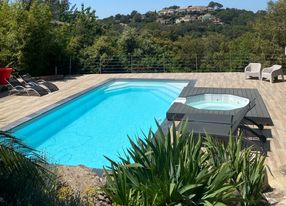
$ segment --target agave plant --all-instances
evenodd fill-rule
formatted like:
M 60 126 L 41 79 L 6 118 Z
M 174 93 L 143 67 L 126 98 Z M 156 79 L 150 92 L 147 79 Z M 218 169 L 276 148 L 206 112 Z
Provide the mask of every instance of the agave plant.
M 57 193 L 58 190 L 61 186 L 55 175 L 47 169 L 48 165 L 44 158 L 38 155 L 36 151 L 22 143 L 20 140 L 7 133 L 0 131 L 0 200 L 0 204 L 9 205 L 79 205 L 80 201 L 77 199 L 72 197 L 68 199 L 59 199 Z
M 252 147 L 243 148 L 242 143 L 242 138 L 238 138 L 235 140 L 230 135 L 229 140 L 227 145 L 221 143 L 210 137 L 206 137 L 205 146 L 206 150 L 209 155 L 209 162 L 211 166 L 218 167 L 226 162 L 229 162 L 229 166 L 231 171 L 233 172 L 230 181 L 238 186 L 236 188 L 239 193 L 242 199 L 242 204 L 247 205 L 258 205 L 265 201 L 264 197 L 262 193 L 265 187 L 266 169 L 265 161 L 266 157 L 256 152 L 252 152 Z
M 121 162 L 117 163 L 109 159 L 111 166 L 106 170 L 107 178 L 107 185 L 105 189 L 113 201 L 119 205 L 176 205 L 180 204 L 185 205 L 228 205 L 234 201 L 233 196 L 236 185 L 228 181 L 233 174 L 227 161 L 219 166 L 210 166 L 208 162 L 209 155 L 202 149 L 203 144 L 201 138 L 196 139 L 189 133 L 182 131 L 176 130 L 175 126 L 165 135 L 159 125 L 157 135 L 150 131 L 148 136 L 143 139 L 138 138 L 136 143 L 130 139 L 131 147 L 125 156 L 120 158 Z

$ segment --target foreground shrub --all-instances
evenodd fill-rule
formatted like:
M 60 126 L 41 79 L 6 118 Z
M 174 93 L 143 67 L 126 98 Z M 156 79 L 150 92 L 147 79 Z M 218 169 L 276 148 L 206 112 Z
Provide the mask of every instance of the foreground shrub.
M 214 139 L 207 136 L 205 144 L 207 151 L 209 154 L 209 162 L 211 166 L 217 167 L 225 162 L 229 162 L 230 169 L 233 173 L 233 175 L 230 179 L 231 183 L 239 184 L 236 188 L 240 195 L 243 200 L 243 205 L 253 205 L 262 204 L 263 201 L 266 202 L 262 193 L 265 187 L 266 171 L 265 161 L 266 157 L 255 152 L 251 151 L 251 148 L 243 149 L 242 144 L 242 139 L 238 138 L 235 142 L 231 136 L 227 145 L 222 144 Z
M 165 135 L 159 125 L 156 136 L 151 130 L 148 136 L 143 139 L 137 139 L 136 143 L 130 139 L 131 147 L 125 156 L 121 158 L 119 163 L 109 160 L 111 164 L 108 172 L 106 169 L 107 179 L 107 184 L 105 190 L 115 204 L 120 205 L 236 205 L 240 203 L 247 205 L 254 205 L 258 203 L 262 200 L 262 186 L 265 173 L 264 158 L 258 154 L 252 153 L 250 149 L 242 149 L 241 144 L 241 140 L 233 141 L 231 137 L 228 145 L 224 146 L 208 136 L 203 143 L 202 138 L 194 138 L 193 135 L 180 129 L 176 130 L 175 126 Z
M 73 196 L 66 197 L 60 196 L 62 190 L 62 186 L 58 181 L 55 175 L 47 169 L 48 165 L 45 160 L 32 149 L 25 145 L 17 139 L 6 133 L 0 131 L 0 205 L 42 205 L 40 206 L 49 205 L 80 205 L 81 201 L 77 198 Z

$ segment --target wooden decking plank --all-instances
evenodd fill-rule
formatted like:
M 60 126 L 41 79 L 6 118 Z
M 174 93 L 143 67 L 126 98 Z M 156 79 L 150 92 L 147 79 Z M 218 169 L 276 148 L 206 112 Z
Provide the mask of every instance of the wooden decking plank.
M 255 91 L 256 90 L 251 90 L 248 92 L 250 92 L 253 98 L 255 98 L 256 104 L 255 108 L 258 116 L 262 116 L 262 117 L 264 116 L 262 111 L 261 108 L 261 104 L 260 102 L 261 100 Z
M 263 116 L 267 116 L 270 117 L 270 115 L 262 98 L 258 91 L 255 92 L 258 94 L 256 94 L 259 99 L 260 110 L 261 109 L 262 110 Z
M 257 109 L 259 105 L 257 103 L 257 99 L 253 94 L 251 90 L 247 89 L 244 90 L 246 95 L 245 97 L 249 98 L 251 100 L 249 101 L 254 101 L 255 98 L 255 102 L 256 104 L 254 108 L 252 108 L 252 110 L 248 112 L 249 117 L 250 116 L 254 116 L 256 113 L 256 116 L 258 116 L 261 114 L 257 111 L 259 110 Z

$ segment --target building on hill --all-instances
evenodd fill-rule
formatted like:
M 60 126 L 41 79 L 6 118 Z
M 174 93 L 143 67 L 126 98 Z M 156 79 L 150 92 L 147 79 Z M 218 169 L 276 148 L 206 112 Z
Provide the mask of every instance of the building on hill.
M 164 9 L 160 11 L 159 10 L 159 15 L 170 15 L 175 14 L 176 10 L 177 9 Z
M 176 8 L 176 12 L 180 13 L 184 13 L 188 12 L 188 7 L 181 7 L 177 9 Z
M 125 23 L 120 23 L 120 26 L 127 27 L 129 25 Z
M 224 24 L 219 18 L 216 18 L 211 22 L 218 25 L 223 25 Z
M 195 16 L 187 15 L 183 17 L 181 17 L 175 20 L 176 25 L 177 24 L 187 22 L 193 22 L 197 20 L 197 17 Z
M 207 12 L 215 10 L 213 7 L 203 6 L 190 6 L 186 7 L 181 7 L 174 9 L 176 8 L 166 8 L 160 11 L 159 10 L 159 15 L 161 16 L 165 15 L 166 16 L 172 15 L 178 13 L 183 14 L 195 12 L 199 12 L 204 13 L 202 12 Z
M 199 16 L 199 20 L 201 20 L 203 22 L 207 21 L 211 21 L 215 19 L 215 17 L 209 13 L 206 14 L 201 16 Z
M 159 18 L 155 21 L 158 23 L 163 24 L 172 24 L 173 23 L 170 18 L 164 19 L 166 18 Z
M 203 22 L 207 22 L 207 21 L 211 22 L 215 24 L 222 25 L 223 23 L 220 19 L 214 16 L 209 13 L 206 14 L 198 17 L 198 21 L 199 20 Z
M 211 7 L 205 6 L 191 6 L 187 8 L 187 11 L 190 12 L 205 12 L 215 10 Z

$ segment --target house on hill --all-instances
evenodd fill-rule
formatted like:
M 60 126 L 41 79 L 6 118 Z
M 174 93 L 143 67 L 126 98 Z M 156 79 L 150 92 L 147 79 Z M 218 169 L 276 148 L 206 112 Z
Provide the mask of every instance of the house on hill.
M 177 9 L 176 8 L 176 12 L 180 13 L 184 13 L 188 12 L 188 7 L 181 7 Z
M 215 10 L 213 8 L 206 6 L 191 6 L 187 8 L 187 11 L 190 12 L 205 12 Z
M 204 6 L 189 6 L 187 7 L 170 8 L 166 8 L 160 11 L 159 10 L 159 14 L 160 16 L 167 15 L 172 15 L 178 13 L 182 14 L 184 13 L 199 12 L 203 13 L 201 12 L 206 12 L 216 10 L 212 7 Z
M 183 17 L 181 17 L 175 20 L 176 25 L 177 24 L 187 22 L 192 22 L 197 20 L 197 17 L 195 16 L 187 15 Z
M 206 14 L 201 16 L 200 15 L 198 19 L 203 22 L 209 21 L 215 24 L 221 25 L 222 24 L 223 24 L 220 19 L 214 16 L 209 13 Z
M 162 18 L 158 18 L 156 21 L 157 23 L 164 24 L 169 24 L 173 23 L 170 18 L 166 19 Z
M 204 21 L 202 22 L 209 21 L 210 21 L 214 19 L 215 17 L 209 13 L 206 14 L 201 16 L 199 16 L 199 20 Z
M 164 9 L 160 11 L 159 10 L 159 15 L 171 15 L 175 13 L 176 11 L 176 9 Z

